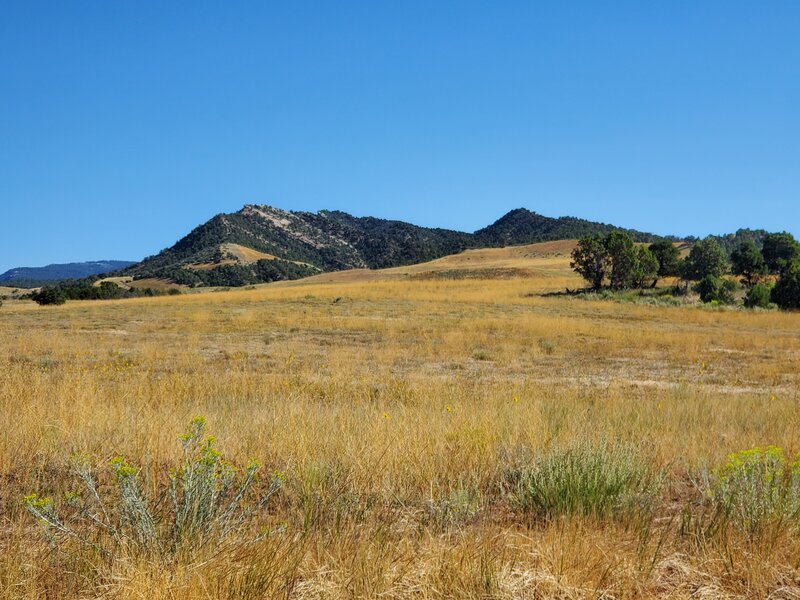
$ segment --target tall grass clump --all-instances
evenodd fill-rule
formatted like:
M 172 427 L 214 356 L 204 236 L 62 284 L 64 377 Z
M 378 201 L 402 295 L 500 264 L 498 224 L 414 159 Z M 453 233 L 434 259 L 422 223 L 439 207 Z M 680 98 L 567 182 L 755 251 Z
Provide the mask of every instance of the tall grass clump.
M 800 516 L 800 455 L 790 462 L 781 448 L 774 446 L 758 447 L 730 454 L 725 463 L 704 477 L 704 486 L 714 505 L 731 522 L 752 534 L 757 533 L 767 525 L 797 521 Z
M 640 449 L 632 446 L 613 446 L 606 443 L 579 442 L 566 447 L 554 448 L 535 458 L 531 463 L 512 470 L 509 475 L 512 498 L 515 504 L 526 513 L 542 517 L 569 516 L 589 516 L 600 517 L 629 515 L 649 511 L 660 485 L 660 477 L 652 468 Z
M 243 502 L 256 480 L 260 464 L 252 460 L 241 474 L 216 451 L 214 438 L 206 435 L 206 422 L 201 416 L 191 421 L 189 429 L 179 437 L 183 451 L 182 462 L 170 471 L 168 482 L 159 486 L 157 493 L 152 497 L 145 493 L 140 478 L 140 470 L 119 456 L 110 460 L 111 486 L 101 486 L 86 456 L 73 457 L 74 474 L 80 483 L 81 491 L 67 493 L 61 507 L 52 499 L 34 494 L 24 497 L 23 503 L 28 512 L 39 522 L 48 541 L 54 546 L 70 540 L 91 547 L 105 555 L 114 556 L 122 550 L 164 557 L 193 553 L 197 549 L 209 544 L 221 544 L 235 533 L 241 534 L 241 526 L 252 513 L 246 511 Z M 260 509 L 280 487 L 281 479 L 277 477 L 272 480 L 266 495 L 254 505 Z

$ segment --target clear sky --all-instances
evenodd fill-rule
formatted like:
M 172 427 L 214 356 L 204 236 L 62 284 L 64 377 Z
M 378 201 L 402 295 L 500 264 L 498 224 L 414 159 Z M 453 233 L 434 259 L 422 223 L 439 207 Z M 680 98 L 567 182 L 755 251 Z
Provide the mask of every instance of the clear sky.
M 493 222 L 509 209 L 522 206 L 549 216 L 572 215 L 660 233 L 706 235 L 749 226 L 800 233 L 800 2 L 792 1 L 491 1 L 192 2 L 4 2 L 0 18 L 0 269 L 91 259 L 139 259 L 162 249 L 214 214 L 238 210 L 244 203 L 264 203 L 287 209 L 332 209 L 471 231 Z

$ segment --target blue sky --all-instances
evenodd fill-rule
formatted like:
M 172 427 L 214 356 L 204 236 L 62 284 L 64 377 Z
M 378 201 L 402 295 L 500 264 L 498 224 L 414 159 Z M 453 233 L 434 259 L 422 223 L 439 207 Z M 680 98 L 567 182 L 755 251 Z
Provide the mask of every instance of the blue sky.
M 6 2 L 0 22 L 0 271 L 16 266 L 94 259 L 138 259 L 162 249 L 214 214 L 238 210 L 244 203 L 265 203 L 287 209 L 333 209 L 467 231 L 488 224 L 520 205 L 550 216 L 573 215 L 666 234 L 724 233 L 746 226 L 800 232 L 800 3 L 788 1 L 476 2 L 469 1 L 299 2 Z

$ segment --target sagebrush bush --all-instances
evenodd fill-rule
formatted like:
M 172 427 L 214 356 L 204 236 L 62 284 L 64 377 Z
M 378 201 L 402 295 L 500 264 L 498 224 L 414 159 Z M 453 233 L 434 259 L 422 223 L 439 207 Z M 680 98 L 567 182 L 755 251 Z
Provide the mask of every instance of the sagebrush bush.
M 547 338 L 539 338 L 538 342 L 538 346 L 541 351 L 547 355 L 552 355 L 556 348 L 556 344 L 551 340 Z
M 23 503 L 28 512 L 40 523 L 49 542 L 54 545 L 66 538 L 91 546 L 105 554 L 113 555 L 121 549 L 166 557 L 196 549 L 208 543 L 220 544 L 234 532 L 238 532 L 248 514 L 243 507 L 243 501 L 256 479 L 260 464 L 252 460 L 241 475 L 214 447 L 214 438 L 206 436 L 206 422 L 201 416 L 192 420 L 188 431 L 179 437 L 183 450 L 183 459 L 180 465 L 170 471 L 169 480 L 152 499 L 142 489 L 138 469 L 121 457 L 114 457 L 110 462 L 115 490 L 102 493 L 86 456 L 73 457 L 73 468 L 84 490 L 66 493 L 64 507 L 58 507 L 52 499 L 34 494 L 25 497 Z M 281 477 L 274 477 L 265 496 L 254 505 L 262 508 L 281 485 Z M 66 509 L 67 516 L 62 517 L 59 508 Z
M 714 503 L 733 523 L 753 533 L 765 526 L 776 521 L 796 521 L 800 515 L 800 456 L 790 462 L 781 448 L 770 446 L 765 448 L 757 447 L 729 455 L 725 464 L 711 472 L 705 479 L 706 490 Z
M 437 494 L 431 493 L 431 497 L 425 503 L 425 519 L 428 524 L 443 529 L 461 526 L 477 516 L 483 506 L 483 500 L 480 488 L 475 482 L 466 483 L 461 480 L 447 491 Z
M 509 475 L 513 502 L 524 511 L 539 516 L 581 515 L 594 516 L 618 515 L 649 508 L 660 485 L 660 475 L 653 470 L 639 448 L 628 446 L 613 446 L 606 443 L 594 444 L 584 442 L 574 444 L 565 448 L 555 448 L 535 458 L 532 463 L 515 469 Z

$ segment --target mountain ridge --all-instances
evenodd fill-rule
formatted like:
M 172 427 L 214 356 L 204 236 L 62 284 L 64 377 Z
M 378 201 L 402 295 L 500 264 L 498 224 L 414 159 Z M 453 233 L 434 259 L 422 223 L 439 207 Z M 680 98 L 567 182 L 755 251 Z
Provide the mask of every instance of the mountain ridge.
M 0 284 L 7 284 L 11 287 L 38 287 L 39 285 L 71 279 L 79 279 L 116 271 L 138 264 L 134 261 L 106 260 L 92 261 L 50 264 L 40 267 L 15 267 L 0 274 Z
M 593 233 L 605 234 L 614 231 L 623 231 L 642 242 L 671 238 L 572 217 L 547 217 L 524 208 L 513 209 L 491 224 L 471 233 L 442 228 L 422 227 L 404 221 L 356 216 L 338 210 L 289 211 L 262 204 L 246 204 L 238 212 L 217 214 L 181 238 L 172 246 L 131 266 L 121 270 L 119 274 L 142 278 L 155 277 L 186 285 L 243 285 L 283 279 L 293 279 L 317 273 L 356 268 L 378 269 L 416 264 L 474 248 L 507 246 L 576 238 Z M 232 244 L 271 257 L 246 263 L 227 250 Z

